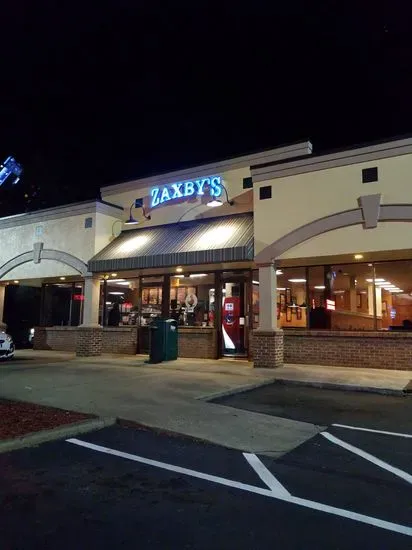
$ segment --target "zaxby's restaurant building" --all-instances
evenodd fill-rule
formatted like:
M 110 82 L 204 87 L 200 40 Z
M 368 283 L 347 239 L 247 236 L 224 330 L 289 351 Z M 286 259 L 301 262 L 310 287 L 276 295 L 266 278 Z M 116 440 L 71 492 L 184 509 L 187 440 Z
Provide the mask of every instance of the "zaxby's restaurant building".
M 313 154 L 309 141 L 237 158 L 101 188 L 102 201 L 74 204 L 0 219 L 0 308 L 11 333 L 13 324 L 34 314 L 34 348 L 72 351 L 84 356 L 105 353 L 148 353 L 150 322 L 158 316 L 175 318 L 179 325 L 179 356 L 203 358 L 240 357 L 252 359 L 257 367 L 275 367 L 285 362 L 296 363 L 412 369 L 412 139 L 402 139 L 321 155 Z

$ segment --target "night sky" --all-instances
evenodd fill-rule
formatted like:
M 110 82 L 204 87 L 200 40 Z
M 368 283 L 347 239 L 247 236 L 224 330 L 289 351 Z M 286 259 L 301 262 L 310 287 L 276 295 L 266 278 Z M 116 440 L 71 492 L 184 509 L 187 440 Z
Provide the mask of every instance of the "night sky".
M 407 134 L 412 132 L 412 42 L 410 2 L 353 1 L 222 2 L 88 1 L 81 2 L 10 0 L 3 6 L 1 20 L 2 63 L 0 157 L 14 155 L 25 169 L 20 185 L 0 187 L 0 215 L 96 198 L 100 186 L 310 138 L 317 151 Z

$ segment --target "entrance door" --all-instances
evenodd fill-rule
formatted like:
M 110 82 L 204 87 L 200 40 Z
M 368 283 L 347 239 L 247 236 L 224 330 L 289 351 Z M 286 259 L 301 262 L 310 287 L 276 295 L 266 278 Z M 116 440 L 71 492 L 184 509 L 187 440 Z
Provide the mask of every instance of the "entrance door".
M 231 357 L 248 357 L 248 313 L 249 309 L 248 304 L 248 278 L 245 273 L 238 274 L 234 273 L 223 273 L 222 284 L 222 307 L 221 344 L 221 352 L 222 356 Z

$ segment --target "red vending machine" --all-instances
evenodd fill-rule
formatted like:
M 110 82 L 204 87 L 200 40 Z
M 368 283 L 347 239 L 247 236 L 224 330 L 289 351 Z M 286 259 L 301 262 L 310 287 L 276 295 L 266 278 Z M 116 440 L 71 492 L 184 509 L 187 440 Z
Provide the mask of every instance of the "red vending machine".
M 240 324 L 240 298 L 237 296 L 233 296 L 229 297 L 224 297 L 223 301 L 222 322 L 223 344 L 225 353 L 232 354 L 241 352 L 243 347 L 242 342 L 243 341 L 242 336 L 243 328 Z

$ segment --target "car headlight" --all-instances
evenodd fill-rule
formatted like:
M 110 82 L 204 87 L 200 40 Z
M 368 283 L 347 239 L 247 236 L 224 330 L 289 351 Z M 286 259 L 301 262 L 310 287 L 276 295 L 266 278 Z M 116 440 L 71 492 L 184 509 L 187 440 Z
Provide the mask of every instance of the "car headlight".
M 30 330 L 30 335 L 33 336 L 34 336 L 35 330 L 36 329 L 32 328 Z

